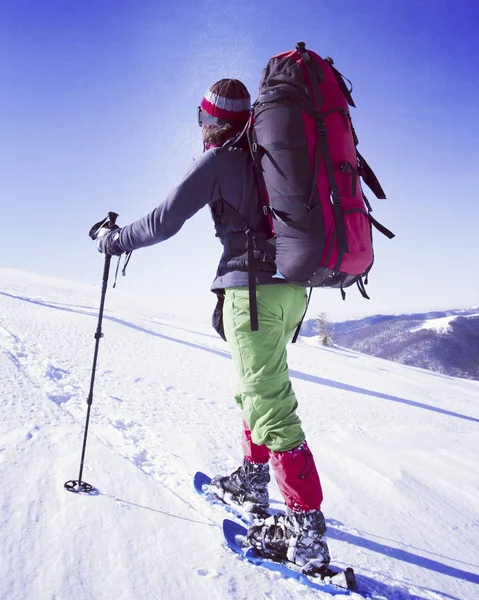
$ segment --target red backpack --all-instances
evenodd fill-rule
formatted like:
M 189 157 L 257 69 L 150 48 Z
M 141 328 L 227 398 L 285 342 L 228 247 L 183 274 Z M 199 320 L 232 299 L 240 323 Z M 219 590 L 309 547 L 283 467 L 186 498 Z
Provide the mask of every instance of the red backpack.
M 339 287 L 344 300 L 344 289 L 356 282 L 362 295 L 368 299 L 364 286 L 373 263 L 372 224 L 390 239 L 395 236 L 371 216 L 371 207 L 362 189 L 361 178 L 379 199 L 386 197 L 375 175 L 357 149 L 358 140 L 351 121 L 349 106 L 356 106 L 341 74 L 336 69 L 331 58 L 323 59 L 300 42 L 294 50 L 272 57 L 265 68 L 247 131 L 251 151 L 260 181 L 265 209 L 269 216 L 272 233 L 276 239 L 276 256 L 277 276 L 306 287 Z

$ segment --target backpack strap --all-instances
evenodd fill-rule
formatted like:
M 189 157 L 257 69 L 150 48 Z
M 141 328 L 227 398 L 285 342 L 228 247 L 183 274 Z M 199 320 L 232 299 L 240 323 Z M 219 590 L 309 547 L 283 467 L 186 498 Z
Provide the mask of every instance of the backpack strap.
M 237 134 L 225 142 L 222 146 L 222 148 L 226 149 L 230 147 L 232 147 L 238 144 L 243 137 L 247 132 L 250 126 L 251 121 L 252 117 L 252 110 L 251 108 L 251 113 L 243 129 Z M 230 122 L 226 123 L 230 124 Z
M 362 277 L 360 277 L 356 282 L 358 289 L 362 296 L 366 299 L 370 299 L 370 298 L 367 293 L 365 287 L 365 283 L 367 283 L 367 280 L 365 281 L 364 282 Z
M 368 217 L 370 220 L 372 224 L 377 230 L 390 239 L 394 238 L 395 234 L 393 233 L 388 229 L 380 223 L 373 217 L 372 217 L 370 213 L 368 213 Z
M 358 161 L 358 172 L 366 184 L 373 192 L 378 199 L 386 199 L 386 195 L 375 174 L 364 158 L 356 148 L 357 157 Z
M 256 242 L 255 233 L 250 227 L 246 218 L 237 210 L 233 207 L 226 200 L 222 199 L 217 202 L 215 207 L 212 207 L 212 211 L 215 225 L 219 225 L 222 221 L 225 205 L 230 209 L 230 215 L 234 220 L 236 224 L 246 235 L 247 261 L 248 284 L 249 292 L 250 322 L 251 331 L 258 331 L 259 327 L 257 302 L 256 297 L 256 259 L 254 253 Z
M 319 173 L 320 162 L 322 157 L 324 161 L 325 168 L 329 183 L 337 234 L 337 241 L 338 255 L 337 268 L 339 268 L 344 254 L 349 252 L 349 248 L 347 238 L 343 215 L 341 208 L 341 198 L 336 180 L 331 156 L 327 140 L 327 131 L 324 116 L 320 111 L 322 103 L 322 96 L 320 91 L 319 84 L 324 80 L 324 74 L 320 66 L 316 61 L 312 60 L 310 55 L 306 50 L 304 42 L 299 42 L 295 47 L 300 53 L 309 76 L 316 100 L 317 105 L 312 115 L 315 119 L 317 126 L 318 140 L 316 149 L 315 168 L 310 199 L 310 206 L 313 197 L 317 191 L 317 180 Z M 343 80 L 342 82 L 343 87 L 346 87 Z
M 339 266 L 341 263 L 343 254 L 349 252 L 349 249 L 346 232 L 343 215 L 341 208 L 341 198 L 336 180 L 331 156 L 327 140 L 327 132 L 324 120 L 318 111 L 318 115 L 316 118 L 318 137 L 315 162 L 315 170 L 313 179 L 312 194 L 318 189 L 316 185 L 319 172 L 321 157 L 323 157 L 326 172 L 329 184 L 337 235 L 338 261 Z
M 296 44 L 296 50 L 300 53 L 308 73 L 316 101 L 317 106 L 319 107 L 323 104 L 321 91 L 319 85 L 324 79 L 324 74 L 320 66 L 316 61 L 312 60 L 310 55 L 307 51 L 304 42 L 300 42 Z
M 334 60 L 330 57 L 326 57 L 325 60 L 330 66 L 345 97 L 349 105 L 353 107 L 357 107 L 356 106 L 352 97 L 352 91 L 353 89 L 352 82 L 341 73 L 334 67 Z M 350 85 L 349 89 L 345 82 L 346 80 Z
M 298 337 L 300 332 L 301 327 L 307 312 L 309 305 L 313 289 L 314 288 L 310 288 L 309 293 L 307 298 L 305 310 L 292 339 L 292 343 L 296 343 Z
M 254 252 L 254 234 L 249 228 L 246 232 L 247 240 L 248 272 L 249 303 L 250 311 L 250 325 L 251 331 L 259 331 L 258 312 L 256 294 L 256 276 Z

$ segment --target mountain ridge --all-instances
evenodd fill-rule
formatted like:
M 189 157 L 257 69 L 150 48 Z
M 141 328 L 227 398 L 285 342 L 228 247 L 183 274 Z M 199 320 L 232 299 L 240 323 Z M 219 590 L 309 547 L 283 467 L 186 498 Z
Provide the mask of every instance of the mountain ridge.
M 479 306 L 468 309 L 454 309 L 421 313 L 408 313 L 396 315 L 377 315 L 333 323 L 326 323 L 326 329 L 330 343 L 369 355 L 411 366 L 423 368 L 454 377 L 479 380 Z M 321 317 L 305 321 L 300 334 L 305 337 L 312 337 L 322 332 Z

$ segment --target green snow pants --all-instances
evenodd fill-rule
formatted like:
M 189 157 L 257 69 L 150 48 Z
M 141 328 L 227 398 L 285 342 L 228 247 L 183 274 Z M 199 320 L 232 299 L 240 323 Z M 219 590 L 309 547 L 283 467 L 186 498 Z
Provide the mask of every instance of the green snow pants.
M 251 431 L 252 441 L 259 446 L 264 444 L 273 452 L 284 452 L 295 448 L 303 442 L 305 438 L 300 419 L 296 413 L 297 402 L 289 377 L 286 347 L 303 316 L 306 306 L 306 289 L 294 284 L 258 285 L 256 293 L 258 310 L 259 330 L 251 332 L 248 287 L 226 288 L 223 315 L 224 330 L 238 375 L 238 392 L 235 399 L 242 410 L 244 419 Z

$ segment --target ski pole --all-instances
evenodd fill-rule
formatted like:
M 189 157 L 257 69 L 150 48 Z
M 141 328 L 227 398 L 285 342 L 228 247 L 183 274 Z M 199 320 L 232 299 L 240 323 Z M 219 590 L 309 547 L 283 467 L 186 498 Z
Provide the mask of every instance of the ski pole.
M 90 417 L 92 402 L 93 404 L 93 394 L 100 339 L 103 337 L 102 328 L 103 315 L 111 261 L 111 255 L 106 254 L 104 264 L 101 295 L 97 327 L 95 335 L 95 344 L 89 393 L 87 401 L 88 406 L 87 411 L 80 465 L 78 480 L 69 480 L 63 486 L 69 491 L 77 493 L 82 492 L 92 494 L 99 493 L 94 486 L 82 480 L 83 471 Z M 106 228 L 111 230 L 116 229 L 116 221 L 118 214 L 113 212 L 109 212 L 108 217 L 97 223 L 91 229 L 89 235 L 93 240 L 97 239 L 100 228 Z

